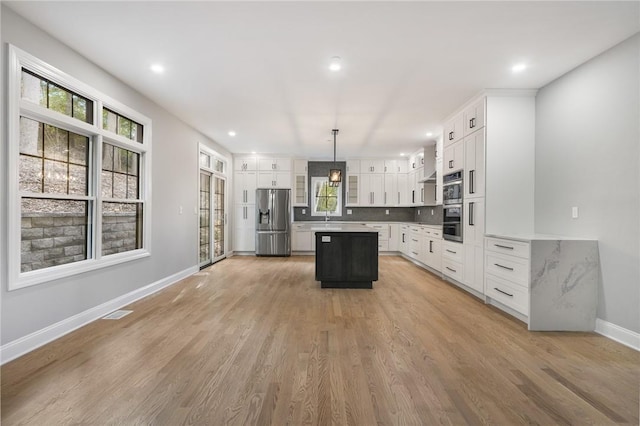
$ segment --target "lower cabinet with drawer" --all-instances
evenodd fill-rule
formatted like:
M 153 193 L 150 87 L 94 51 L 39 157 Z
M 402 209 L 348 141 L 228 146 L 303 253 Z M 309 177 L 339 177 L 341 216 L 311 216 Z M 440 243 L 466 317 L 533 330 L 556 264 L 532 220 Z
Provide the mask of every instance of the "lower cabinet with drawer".
M 595 327 L 597 300 L 597 289 L 600 271 L 597 241 L 571 238 L 535 237 L 527 240 L 489 235 L 485 240 L 484 273 L 484 290 L 487 302 L 494 305 L 519 318 L 527 323 L 529 330 L 550 331 L 593 331 Z
M 442 241 L 442 274 L 446 277 L 450 278 L 462 284 L 464 277 L 464 270 L 463 266 L 464 254 L 464 247 L 462 243 L 447 241 Z

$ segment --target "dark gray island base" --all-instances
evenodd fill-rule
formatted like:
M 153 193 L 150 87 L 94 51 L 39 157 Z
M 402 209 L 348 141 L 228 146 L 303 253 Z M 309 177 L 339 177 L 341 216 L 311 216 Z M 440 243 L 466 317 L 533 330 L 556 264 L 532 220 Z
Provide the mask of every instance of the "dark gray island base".
M 378 280 L 378 233 L 369 231 L 370 228 L 362 227 L 365 229 L 354 231 L 352 226 L 349 231 L 324 231 L 316 232 L 316 280 L 321 282 L 321 288 L 372 288 L 372 282 Z

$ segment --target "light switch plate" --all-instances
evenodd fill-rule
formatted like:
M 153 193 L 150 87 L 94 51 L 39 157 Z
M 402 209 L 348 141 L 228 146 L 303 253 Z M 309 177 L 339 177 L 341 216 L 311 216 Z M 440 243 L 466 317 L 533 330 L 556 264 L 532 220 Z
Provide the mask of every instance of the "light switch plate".
M 578 212 L 578 208 L 579 207 L 575 206 L 573 207 L 572 208 L 572 217 L 573 219 L 577 219 L 579 215 Z
M 351 209 L 347 209 L 347 215 L 352 215 L 352 210 Z
M 387 215 L 389 215 L 389 211 L 387 208 L 385 211 L 386 216 Z
M 305 215 L 306 215 L 306 209 L 302 209 L 302 214 Z

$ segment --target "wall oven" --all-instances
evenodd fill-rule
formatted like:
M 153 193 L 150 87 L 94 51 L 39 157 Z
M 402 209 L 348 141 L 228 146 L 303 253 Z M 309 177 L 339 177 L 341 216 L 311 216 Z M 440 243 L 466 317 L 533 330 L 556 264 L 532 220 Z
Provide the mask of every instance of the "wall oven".
M 462 171 L 459 171 L 443 176 L 443 204 L 462 204 L 463 200 L 463 176 Z
M 463 243 L 463 172 L 459 171 L 443 176 L 443 239 Z

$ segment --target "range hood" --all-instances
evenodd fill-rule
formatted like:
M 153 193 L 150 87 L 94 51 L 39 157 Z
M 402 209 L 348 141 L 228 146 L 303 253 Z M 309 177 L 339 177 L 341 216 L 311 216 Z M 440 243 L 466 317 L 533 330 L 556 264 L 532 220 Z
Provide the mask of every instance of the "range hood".
M 435 145 L 424 147 L 424 176 L 417 182 L 424 183 L 435 183 L 437 174 L 436 168 L 435 149 Z

